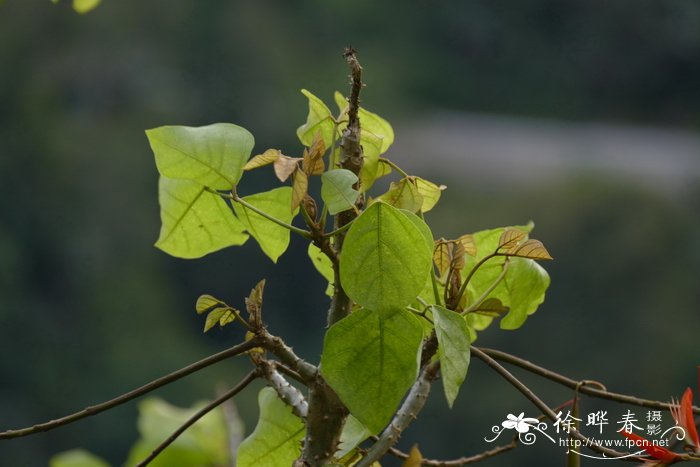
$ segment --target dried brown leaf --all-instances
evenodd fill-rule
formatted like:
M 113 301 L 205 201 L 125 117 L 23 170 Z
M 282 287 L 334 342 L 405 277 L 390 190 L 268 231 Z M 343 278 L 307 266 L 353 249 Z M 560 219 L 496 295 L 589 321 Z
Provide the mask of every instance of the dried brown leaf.
M 292 158 L 284 155 L 280 155 L 274 163 L 274 170 L 276 175 L 279 180 L 283 182 L 287 180 L 292 173 L 296 170 L 300 158 Z

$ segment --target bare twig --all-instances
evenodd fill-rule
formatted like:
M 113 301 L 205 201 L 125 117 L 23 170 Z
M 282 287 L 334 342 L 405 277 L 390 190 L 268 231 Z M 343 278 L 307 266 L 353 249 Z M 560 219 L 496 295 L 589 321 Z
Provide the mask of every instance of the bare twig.
M 221 361 L 248 351 L 260 345 L 259 339 L 255 338 L 203 359 L 174 372 L 152 381 L 134 390 L 130 391 L 110 400 L 84 409 L 76 413 L 30 427 L 14 430 L 10 430 L 0 433 L 0 439 L 8 439 L 31 435 L 36 433 L 48 431 L 61 426 L 66 425 L 87 417 L 95 415 L 125 403 L 143 395 Z
M 552 421 L 557 421 L 557 414 L 545 403 L 529 388 L 491 357 L 476 347 L 471 346 L 471 354 L 484 362 L 512 385 L 528 399 Z M 577 430 L 571 427 L 569 434 L 582 442 L 582 446 L 586 446 L 590 449 L 599 453 L 617 458 L 625 456 L 623 460 L 629 460 L 638 462 L 642 462 L 646 459 L 636 456 L 629 456 L 614 450 L 598 446 Z
M 143 467 L 147 465 L 152 461 L 165 449 L 171 444 L 183 433 L 205 415 L 220 405 L 240 392 L 259 376 L 257 371 L 251 371 L 236 386 L 205 406 L 194 414 L 164 441 L 153 450 L 149 456 L 137 465 L 137 467 Z
M 480 348 L 484 353 L 497 360 L 512 364 L 532 373 L 564 386 L 574 389 L 578 389 L 580 393 L 594 397 L 642 407 L 668 410 L 671 404 L 666 402 L 644 399 L 629 395 L 611 392 L 603 389 L 594 387 L 589 384 L 582 385 L 581 382 L 567 377 L 546 368 L 539 366 L 517 356 L 498 350 L 484 348 Z M 694 413 L 700 413 L 700 407 L 693 407 Z

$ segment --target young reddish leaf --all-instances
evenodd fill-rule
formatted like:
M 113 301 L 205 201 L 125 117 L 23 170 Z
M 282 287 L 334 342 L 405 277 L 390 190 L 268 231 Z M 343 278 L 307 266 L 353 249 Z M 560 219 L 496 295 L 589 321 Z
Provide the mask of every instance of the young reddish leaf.
M 684 442 L 693 447 L 697 453 L 700 449 L 700 442 L 695 424 L 692 402 L 693 396 L 692 390 L 689 386 L 684 393 L 680 402 L 672 400 L 670 410 L 676 424 L 684 430 L 685 434 Z
M 457 241 L 453 241 L 455 242 L 451 242 L 452 247 L 451 256 L 451 262 L 450 267 L 456 271 L 460 271 L 464 269 L 465 265 L 465 249 L 462 243 Z
M 409 453 L 408 457 L 403 461 L 402 467 L 420 467 L 424 459 L 416 444 L 414 444 Z
M 287 180 L 291 174 L 295 171 L 297 167 L 297 163 L 301 158 L 292 158 L 284 155 L 280 155 L 274 163 L 274 170 L 276 175 L 279 180 L 283 182 Z
M 509 308 L 503 305 L 500 299 L 494 298 L 489 298 L 481 303 L 473 312 L 487 316 L 496 317 L 508 312 Z
M 503 232 L 499 240 L 499 244 L 498 245 L 499 249 L 512 249 L 516 247 L 527 237 L 528 233 L 519 229 L 511 227 L 507 227 Z
M 265 285 L 265 279 L 262 279 L 251 291 L 250 295 L 245 300 L 246 308 L 250 316 L 250 322 L 253 326 L 256 329 L 262 326 L 262 320 L 261 315 L 264 289 Z
M 316 133 L 313 140 L 312 144 L 309 149 L 305 149 L 304 152 L 302 165 L 304 172 L 308 175 L 321 175 L 325 170 L 325 165 L 323 160 L 323 156 L 326 151 L 326 147 L 320 133 Z
M 282 155 L 281 151 L 277 149 L 268 149 L 262 154 L 257 155 L 252 158 L 247 162 L 243 168 L 243 170 L 247 171 L 252 170 L 256 168 L 262 167 L 273 163 L 279 159 Z
M 691 443 L 696 450 L 700 449 L 700 440 L 695 423 L 692 403 L 693 395 L 692 391 L 688 386 L 682 398 L 680 407 L 682 416 L 684 416 L 686 427 Z
M 477 250 L 473 235 L 467 234 L 462 236 L 457 239 L 462 245 L 464 249 L 465 253 L 471 256 L 475 256 L 477 254 Z
M 433 260 L 434 264 L 438 271 L 438 277 L 443 278 L 448 271 L 451 263 L 450 250 L 449 244 L 450 242 L 443 239 L 435 241 L 435 244 L 433 256 Z
M 621 434 L 633 442 L 636 447 L 640 448 L 653 458 L 668 462 L 672 462 L 677 460 L 679 455 L 663 447 L 653 445 L 650 441 L 634 433 L 626 431 L 620 431 Z
M 292 212 L 296 210 L 306 195 L 308 190 L 308 178 L 306 173 L 302 170 L 297 169 L 294 175 L 293 182 L 292 191 L 291 210 Z
M 530 239 L 512 248 L 505 253 L 506 255 L 527 258 L 535 260 L 551 260 L 553 259 L 542 243 L 542 242 L 538 240 Z

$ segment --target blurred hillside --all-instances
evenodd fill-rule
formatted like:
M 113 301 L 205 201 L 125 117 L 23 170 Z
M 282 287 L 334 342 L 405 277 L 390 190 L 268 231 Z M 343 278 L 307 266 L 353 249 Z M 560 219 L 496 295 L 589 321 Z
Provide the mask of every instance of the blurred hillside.
M 535 219 L 538 234 L 557 260 L 547 266 L 553 278 L 548 301 L 518 334 L 491 330 L 479 338 L 483 345 L 509 349 L 575 377 L 603 379 L 611 389 L 665 400 L 696 380 L 700 242 L 697 132 L 700 126 L 700 4 L 680 1 L 489 0 L 465 2 L 346 2 L 258 0 L 190 2 L 180 0 L 139 2 L 108 0 L 86 17 L 44 0 L 4 0 L 0 10 L 0 430 L 36 423 L 108 398 L 240 340 L 240 332 L 228 330 L 204 336 L 193 304 L 200 293 L 210 293 L 237 305 L 260 278 L 268 278 L 265 311 L 273 331 L 285 335 L 310 361 L 318 358 L 326 307 L 322 285 L 296 241 L 275 268 L 252 243 L 193 262 L 172 259 L 152 247 L 159 228 L 155 169 L 143 130 L 165 124 L 201 125 L 217 121 L 236 122 L 256 134 L 256 151 L 279 146 L 291 155 L 300 150 L 294 131 L 305 119 L 306 104 L 298 89 L 307 88 L 327 100 L 348 82 L 340 51 L 349 44 L 359 50 L 367 84 L 362 103 L 396 125 L 397 143 L 388 156 L 449 186 L 440 205 L 429 217 L 438 237 Z M 447 412 L 437 387 L 423 426 L 404 437 L 406 447 L 417 439 L 431 457 L 449 457 L 484 450 L 483 435 L 508 412 L 528 411 L 529 404 L 476 362 L 454 410 Z M 103 416 L 40 436 L 0 444 L 0 466 L 44 466 L 51 453 L 82 445 L 118 464 L 136 437 L 133 403 Z M 227 362 L 159 393 L 181 405 L 212 396 L 216 382 L 231 382 L 248 367 L 242 362 Z M 240 190 L 246 194 L 273 183 L 267 175 L 248 176 Z M 253 390 L 239 404 L 250 426 L 256 417 Z M 569 395 L 535 384 L 553 405 Z M 525 466 L 526 452 L 508 454 Z

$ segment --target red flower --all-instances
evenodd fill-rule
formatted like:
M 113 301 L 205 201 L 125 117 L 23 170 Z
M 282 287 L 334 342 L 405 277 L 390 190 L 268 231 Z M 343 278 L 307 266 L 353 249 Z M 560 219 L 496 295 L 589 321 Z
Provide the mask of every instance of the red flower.
M 644 450 L 649 455 L 654 458 L 662 461 L 671 463 L 679 459 L 679 455 L 665 448 L 659 446 L 653 445 L 653 443 L 638 435 L 627 431 L 621 431 L 621 434 L 633 441 L 635 446 Z
M 685 434 L 684 440 L 687 445 L 691 446 L 696 453 L 700 453 L 700 441 L 695 424 L 692 402 L 693 396 L 692 390 L 688 387 L 684 393 L 680 402 L 672 400 L 670 410 L 676 424 L 684 430 Z

